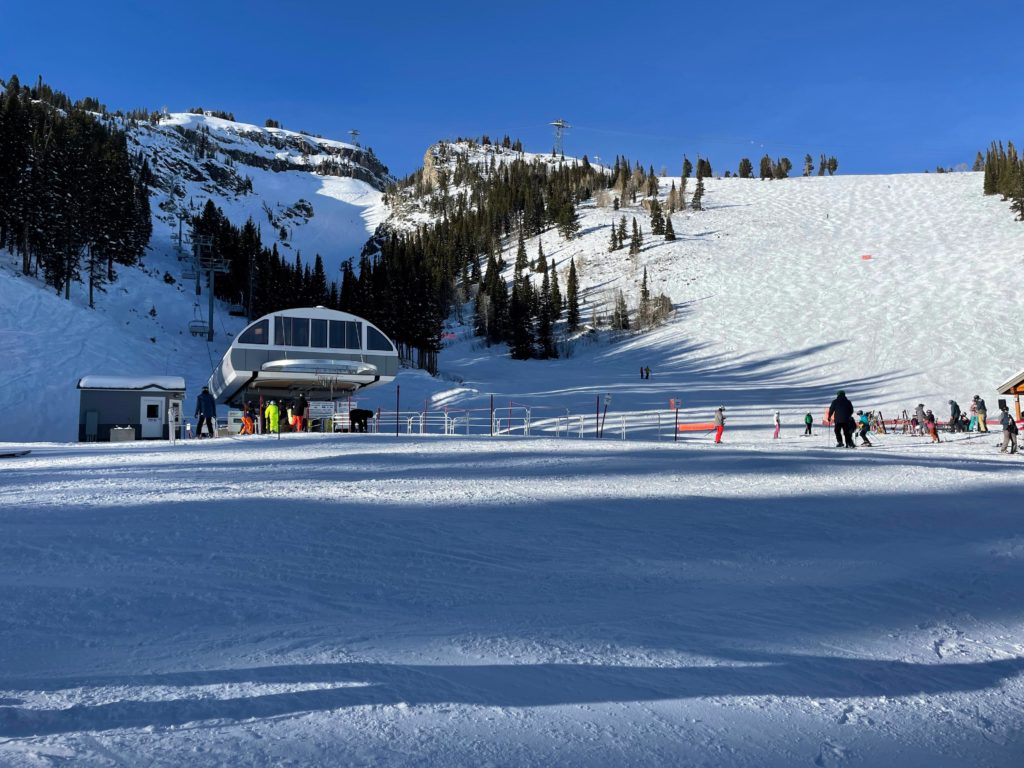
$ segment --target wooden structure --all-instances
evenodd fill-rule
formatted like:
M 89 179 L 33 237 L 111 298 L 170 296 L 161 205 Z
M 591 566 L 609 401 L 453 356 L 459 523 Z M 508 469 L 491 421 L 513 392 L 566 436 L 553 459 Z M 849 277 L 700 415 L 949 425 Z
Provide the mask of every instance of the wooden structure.
M 1024 394 L 1024 369 L 1016 374 L 997 388 L 998 395 L 1013 395 L 1015 404 L 1015 417 L 1017 421 L 1021 421 L 1021 408 L 1020 399 L 1022 394 Z

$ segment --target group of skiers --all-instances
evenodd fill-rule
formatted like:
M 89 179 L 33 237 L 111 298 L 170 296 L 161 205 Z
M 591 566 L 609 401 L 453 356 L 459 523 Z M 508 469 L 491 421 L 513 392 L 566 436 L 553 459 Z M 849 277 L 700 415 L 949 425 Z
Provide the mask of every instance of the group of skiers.
M 250 400 L 243 405 L 242 425 L 239 435 L 254 435 L 259 431 L 263 433 L 279 434 L 281 430 L 281 408 L 284 403 L 272 399 L 267 404 L 261 414 L 258 406 Z M 208 388 L 204 387 L 197 399 L 195 415 L 198 422 L 195 439 L 203 438 L 203 426 L 206 425 L 209 437 L 215 437 L 216 404 Z M 286 406 L 287 422 L 293 431 L 302 432 L 307 424 L 308 399 L 301 393 Z M 260 415 L 264 416 L 262 424 L 257 423 Z
M 829 407 L 826 418 L 833 426 L 837 447 L 855 448 L 854 433 L 860 438 L 862 446 L 872 446 L 868 434 L 872 426 L 870 416 L 862 410 L 855 410 L 844 390 L 839 390 Z M 978 431 L 987 434 L 987 407 L 980 395 L 975 395 L 969 407 L 970 418 L 962 412 L 956 400 L 949 400 L 950 411 L 949 430 L 956 432 Z M 938 432 L 938 421 L 933 411 L 919 403 L 910 422 L 916 434 L 931 436 L 933 443 L 941 442 Z M 999 420 L 1003 431 L 1003 439 L 999 452 L 1018 453 L 1018 425 L 1005 403 L 1001 403 Z M 725 422 L 725 406 L 721 406 L 714 412 L 715 444 L 721 443 Z M 781 412 L 774 409 L 772 421 L 774 428 L 773 439 L 779 439 L 781 428 Z M 804 436 L 811 436 L 814 419 L 810 412 L 804 416 Z

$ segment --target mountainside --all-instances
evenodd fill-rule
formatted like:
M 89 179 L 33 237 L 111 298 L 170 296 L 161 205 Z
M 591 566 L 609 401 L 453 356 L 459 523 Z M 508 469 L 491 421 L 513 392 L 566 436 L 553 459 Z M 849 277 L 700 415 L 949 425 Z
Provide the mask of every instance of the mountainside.
M 1024 231 L 1000 199 L 982 196 L 980 173 L 795 178 L 778 181 L 707 178 L 703 211 L 681 210 L 671 216 L 677 239 L 671 243 L 650 234 L 650 212 L 640 204 L 613 210 L 602 194 L 578 206 L 580 235 L 567 241 L 553 228 L 524 242 L 531 261 L 542 243 L 546 258 L 553 259 L 564 291 L 570 259 L 576 259 L 585 333 L 560 342 L 561 360 L 511 361 L 503 344 L 490 347 L 472 333 L 472 301 L 450 325 L 437 379 L 407 371 L 398 379 L 404 400 L 432 407 L 480 406 L 490 394 L 566 411 L 590 414 L 595 393 L 614 392 L 616 410 L 664 409 L 673 397 L 697 415 L 722 403 L 733 407 L 733 423 L 762 423 L 777 406 L 789 420 L 823 408 L 839 386 L 847 388 L 858 407 L 881 408 L 886 415 L 923 401 L 941 415 L 950 396 L 965 404 L 975 392 L 994 399 L 993 387 L 1020 368 L 1024 318 L 1014 310 Z M 157 192 L 153 208 L 159 219 L 143 269 L 126 269 L 94 313 L 58 300 L 15 273 L 14 258 L 0 258 L 0 325 L 4 355 L 17 372 L 6 388 L 12 400 L 25 406 L 0 424 L 0 440 L 70 440 L 77 411 L 76 379 L 90 373 L 185 374 L 192 398 L 242 322 L 220 310 L 213 344 L 188 336 L 187 321 L 205 313 L 206 300 L 181 281 L 174 245 L 176 229 L 168 194 Z M 429 202 L 438 192 L 394 197 L 385 208 L 381 192 L 365 180 L 243 166 L 227 152 L 259 152 L 263 160 L 313 168 L 320 156 L 270 145 L 283 133 L 196 115 L 176 115 L 133 132 L 133 140 L 146 149 L 162 185 L 173 176 L 197 199 L 210 190 L 233 221 L 270 213 L 288 229 L 291 247 L 312 255 L 312 244 L 337 229 L 357 248 L 380 221 L 407 230 L 438 219 Z M 489 169 L 518 156 L 561 164 L 549 155 L 526 156 L 508 148 L 444 144 L 433 147 L 423 177 L 459 190 L 459 164 Z M 668 322 L 646 333 L 607 331 L 619 289 L 634 316 L 645 267 L 651 294 L 668 296 L 675 308 Z M 644 230 L 640 254 L 609 250 L 610 226 L 624 217 Z M 210 181 L 215 166 L 254 189 L 227 193 L 228 185 Z M 312 200 L 314 215 L 302 223 L 283 214 L 301 199 Z M 367 392 L 365 405 L 392 408 L 394 388 Z M 517 241 L 512 236 L 501 243 L 506 279 L 511 281 Z M 194 136 L 209 136 L 215 157 L 195 157 Z M 640 386 L 636 372 L 641 365 L 652 367 L 652 379 Z M 319 147 L 346 152 L 348 145 L 320 140 Z M 672 178 L 661 179 L 660 194 L 664 203 Z M 282 142 L 316 141 L 291 133 Z M 52 332 L 54 316 L 60 319 L 61 333 Z M 179 131 L 193 125 L 192 139 Z
M 392 181 L 387 169 L 368 148 L 278 128 L 263 128 L 207 115 L 175 113 L 159 116 L 158 123 L 119 120 L 128 133 L 130 145 L 146 154 L 157 182 L 153 203 L 155 223 L 154 248 L 162 247 L 177 236 L 178 214 L 197 215 L 207 199 L 213 200 L 233 224 L 241 225 L 250 217 L 260 228 L 265 246 L 276 242 L 284 257 L 291 261 L 299 251 L 308 264 L 318 252 L 323 258 L 329 275 L 336 280 L 340 262 L 358 255 L 363 244 L 385 215 L 380 193 Z
M 95 310 L 86 309 L 86 286 L 73 284 L 70 302 L 60 299 L 39 281 L 19 274 L 20 260 L 0 250 L 0 353 L 13 369 L 5 384 L 5 399 L 16 406 L 10 417 L 0 421 L 0 440 L 75 440 L 78 405 L 76 382 L 84 375 L 102 373 L 115 375 L 184 374 L 190 395 L 197 393 L 244 320 L 227 315 L 227 306 L 217 301 L 214 342 L 189 336 L 188 322 L 207 317 L 207 289 L 196 295 L 194 281 L 184 278 L 189 262 L 178 250 L 179 213 L 195 216 L 210 199 L 238 226 L 251 216 L 261 229 L 264 245 L 276 243 L 284 259 L 292 262 L 300 250 L 306 265 L 320 252 L 331 279 L 339 279 L 338 264 L 356 255 L 385 214 L 381 190 L 391 179 L 372 152 L 352 145 L 279 129 L 258 127 L 205 115 L 185 113 L 162 116 L 157 124 L 104 115 L 127 133 L 130 151 L 144 153 L 153 174 L 153 236 L 140 266 L 119 268 L 117 280 L 97 298 Z M 184 221 L 184 250 L 188 252 L 188 220 Z
M 418 395 L 455 407 L 491 393 L 514 396 L 530 391 L 533 402 L 587 414 L 595 392 L 619 392 L 618 409 L 665 408 L 670 397 L 703 412 L 722 403 L 741 407 L 733 416 L 763 423 L 777 406 L 792 418 L 823 408 L 840 386 L 851 392 L 857 405 L 891 414 L 923 400 L 942 417 L 951 397 L 965 404 L 975 392 L 994 400 L 993 387 L 1024 366 L 1020 350 L 1024 318 L 1014 311 L 1024 232 L 1003 200 L 983 196 L 981 173 L 791 178 L 776 181 L 730 178 L 705 178 L 704 211 L 682 210 L 672 215 L 676 241 L 650 235 L 650 212 L 643 204 L 612 210 L 609 195 L 580 205 L 580 237 L 566 241 L 553 228 L 524 242 L 531 263 L 541 243 L 546 258 L 554 260 L 564 290 L 570 259 L 575 259 L 581 290 L 583 319 L 594 328 L 608 328 L 618 291 L 622 291 L 634 319 L 646 267 L 650 294 L 670 297 L 676 311 L 668 323 L 648 333 L 612 332 L 607 339 L 589 334 L 562 347 L 573 359 L 519 362 L 479 354 L 484 342 L 471 334 L 469 315 L 441 357 L 441 370 L 465 382 L 453 390 L 440 385 Z M 483 170 L 514 154 L 499 147 L 463 147 L 439 152 L 457 195 L 458 167 L 468 161 Z M 642 227 L 644 242 L 639 254 L 631 257 L 625 247 L 609 253 L 610 229 L 623 218 Z M 403 204 L 402 221 L 425 220 L 438 193 L 429 189 Z M 504 278 L 512 280 L 517 242 L 513 236 L 503 244 Z M 640 365 L 652 367 L 655 377 L 639 391 L 633 380 Z M 660 179 L 660 198 L 664 207 L 673 178 Z M 560 382 L 555 392 L 542 392 L 545 380 Z M 690 178 L 686 200 L 688 204 L 696 182 Z

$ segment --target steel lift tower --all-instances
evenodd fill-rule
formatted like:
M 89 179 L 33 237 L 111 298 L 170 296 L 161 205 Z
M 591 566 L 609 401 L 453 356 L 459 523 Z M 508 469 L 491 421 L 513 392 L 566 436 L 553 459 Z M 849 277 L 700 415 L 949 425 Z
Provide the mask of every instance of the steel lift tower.
M 554 143 L 553 152 L 559 156 L 564 156 L 563 136 L 565 130 L 572 127 L 564 119 L 560 118 L 548 124 L 554 127 Z

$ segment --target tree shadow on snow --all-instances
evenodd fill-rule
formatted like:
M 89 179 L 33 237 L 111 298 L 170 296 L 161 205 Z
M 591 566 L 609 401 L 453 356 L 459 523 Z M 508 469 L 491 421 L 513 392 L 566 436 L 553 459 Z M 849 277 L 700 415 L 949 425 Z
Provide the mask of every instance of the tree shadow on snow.
M 319 689 L 229 698 L 181 698 L 152 701 L 124 700 L 99 705 L 75 705 L 62 709 L 0 708 L 0 737 L 33 737 L 83 731 L 171 727 L 202 720 L 247 720 L 332 711 L 353 707 L 406 704 L 411 706 L 460 705 L 483 707 L 534 707 L 663 701 L 680 699 L 761 696 L 812 698 L 857 698 L 938 695 L 995 688 L 1024 671 L 1024 657 L 969 663 L 922 664 L 894 661 L 762 653 L 750 656 L 746 663 L 677 667 L 642 667 L 569 664 L 538 664 L 433 666 L 369 663 L 298 665 L 57 681 L 41 687 L 47 690 L 95 686 L 142 687 L 291 684 L 328 686 Z

